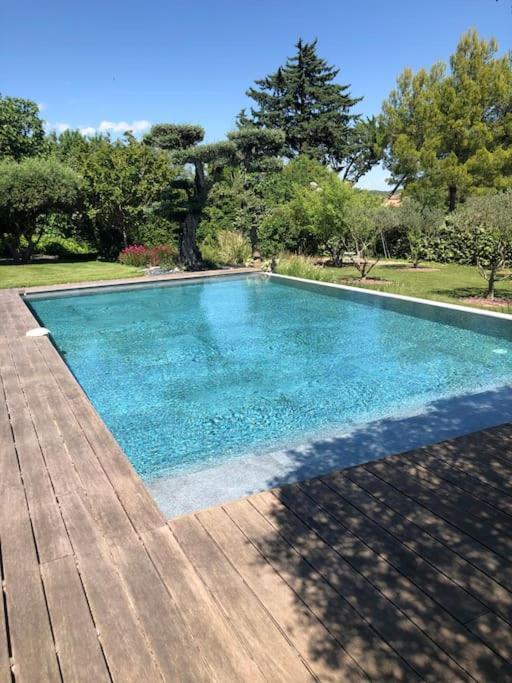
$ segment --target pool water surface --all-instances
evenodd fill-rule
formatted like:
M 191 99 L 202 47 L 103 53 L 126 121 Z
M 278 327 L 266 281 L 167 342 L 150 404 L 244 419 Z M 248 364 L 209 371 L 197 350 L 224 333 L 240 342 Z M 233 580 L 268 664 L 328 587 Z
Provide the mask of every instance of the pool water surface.
M 407 414 L 438 400 L 501 387 L 512 382 L 512 336 L 509 321 L 325 287 L 251 275 L 156 286 L 29 297 L 29 305 L 50 333 L 60 353 L 140 475 L 147 480 L 202 470 L 238 457 L 252 455 L 351 429 L 374 420 Z

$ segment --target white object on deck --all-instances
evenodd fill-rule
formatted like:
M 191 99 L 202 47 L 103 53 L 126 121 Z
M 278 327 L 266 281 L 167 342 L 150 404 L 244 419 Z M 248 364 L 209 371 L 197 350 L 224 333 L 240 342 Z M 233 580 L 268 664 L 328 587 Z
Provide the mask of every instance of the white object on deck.
M 50 335 L 50 331 L 47 328 L 43 327 L 37 327 L 26 332 L 26 336 L 29 337 L 37 337 L 46 336 Z

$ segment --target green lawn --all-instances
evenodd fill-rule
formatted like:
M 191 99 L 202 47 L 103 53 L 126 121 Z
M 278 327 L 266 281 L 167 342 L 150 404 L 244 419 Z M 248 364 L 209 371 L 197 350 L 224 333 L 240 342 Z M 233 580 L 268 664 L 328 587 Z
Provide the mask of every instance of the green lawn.
M 116 263 L 110 263 L 98 261 L 77 261 L 75 262 L 56 262 L 38 263 L 23 265 L 0 265 L 0 288 L 37 286 L 42 285 L 76 283 L 76 282 L 135 277 L 142 273 L 136 268 Z
M 482 297 L 485 290 L 486 283 L 475 267 L 452 264 L 422 264 L 436 270 L 409 270 L 407 263 L 399 264 L 388 264 L 381 262 L 371 272 L 369 278 L 388 280 L 387 284 L 364 284 L 351 279 L 357 277 L 357 272 L 353 267 L 333 268 L 324 268 L 330 280 L 344 284 L 357 285 L 386 292 L 452 303 L 468 304 L 462 300 L 466 297 Z M 503 307 L 489 306 L 493 310 L 500 310 L 504 312 L 512 312 L 512 280 L 506 280 L 496 285 L 496 297 L 511 298 L 511 304 Z

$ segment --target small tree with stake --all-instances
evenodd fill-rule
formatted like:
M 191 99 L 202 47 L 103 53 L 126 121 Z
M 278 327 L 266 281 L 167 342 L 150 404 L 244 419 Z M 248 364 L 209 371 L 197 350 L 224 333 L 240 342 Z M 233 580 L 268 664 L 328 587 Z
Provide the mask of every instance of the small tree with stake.
M 417 268 L 421 260 L 425 259 L 428 254 L 428 242 L 437 232 L 443 217 L 443 211 L 434 207 L 424 206 L 412 198 L 405 198 L 403 202 L 399 208 L 392 210 L 395 212 L 398 225 L 403 229 L 409 246 L 409 259 L 413 267 Z
M 476 262 L 480 274 L 487 282 L 485 297 L 491 300 L 495 299 L 495 286 L 497 282 L 510 279 L 512 274 L 500 272 L 510 264 L 512 251 L 512 190 L 500 193 L 469 198 L 453 217 L 454 226 L 466 231 L 474 240 Z
M 182 165 L 182 173 L 173 183 L 174 188 L 184 190 L 186 199 L 174 212 L 181 224 L 179 245 L 181 261 L 187 270 L 199 270 L 202 265 L 202 258 L 196 240 L 197 228 L 202 216 L 212 184 L 216 181 L 223 166 L 231 162 L 235 154 L 234 145 L 228 141 L 209 144 L 200 144 L 204 137 L 204 131 L 201 126 L 189 124 L 159 124 L 154 126 L 144 140 L 146 144 L 168 151 L 173 162 Z M 192 173 L 188 172 L 191 167 Z
M 363 281 L 367 278 L 372 269 L 377 265 L 380 257 L 375 255 L 377 241 L 381 234 L 381 227 L 376 215 L 379 208 L 373 198 L 361 193 L 348 204 L 346 211 L 346 228 L 343 233 L 342 237 L 344 249 L 350 255 L 350 259 L 353 265 L 359 273 L 359 279 Z

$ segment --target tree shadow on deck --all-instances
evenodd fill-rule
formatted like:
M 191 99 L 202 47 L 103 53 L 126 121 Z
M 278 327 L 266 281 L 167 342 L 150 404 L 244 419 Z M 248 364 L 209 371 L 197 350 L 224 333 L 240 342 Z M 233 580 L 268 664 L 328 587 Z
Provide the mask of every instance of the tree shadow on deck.
M 261 564 L 269 562 L 294 591 L 297 612 L 309 608 L 309 650 L 301 655 L 333 671 L 333 680 L 353 680 L 346 668 L 347 652 L 369 677 L 378 680 L 468 680 L 468 674 L 480 680 L 512 680 L 512 643 L 509 625 L 512 621 L 512 501 L 512 427 L 503 427 L 376 461 L 376 433 L 354 434 L 355 441 L 330 439 L 285 453 L 294 466 L 286 479 L 299 483 L 253 496 L 248 503 L 263 517 L 260 532 L 242 530 L 261 553 Z M 318 466 L 311 464 L 320 457 L 324 462 L 324 471 L 333 470 L 340 457 L 340 447 L 349 452 L 356 445 L 359 462 L 374 461 L 311 481 Z M 439 440 L 440 426 L 453 433 L 465 411 L 437 415 L 431 441 Z M 407 440 L 424 439 L 429 420 L 411 425 Z M 388 443 L 404 436 L 393 433 L 393 421 L 386 421 Z M 267 485 L 283 487 L 282 475 Z M 482 460 L 487 479 L 478 478 Z M 327 638 L 317 622 L 321 622 L 332 637 Z

